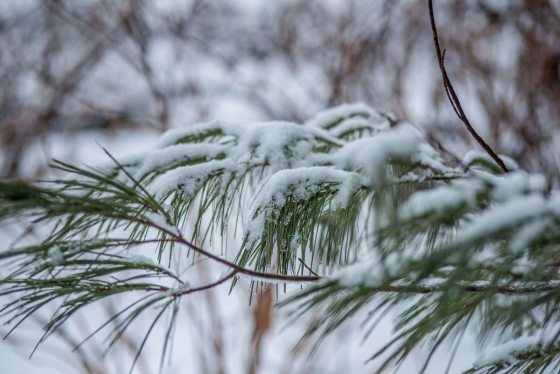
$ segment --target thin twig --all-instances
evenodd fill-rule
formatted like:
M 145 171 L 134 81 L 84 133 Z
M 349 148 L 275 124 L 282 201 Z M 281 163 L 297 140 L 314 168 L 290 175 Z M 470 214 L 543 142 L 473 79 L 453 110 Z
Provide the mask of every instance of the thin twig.
M 298 258 L 298 259 L 305 268 L 313 275 L 319 277 L 319 275 L 310 267 L 304 262 L 302 258 Z
M 440 70 L 446 94 L 451 105 L 458 118 L 463 122 L 469 132 L 473 137 L 486 152 L 499 166 L 505 173 L 510 172 L 501 158 L 496 153 L 473 128 L 464 111 L 455 90 L 447 73 L 444 62 L 445 54 L 445 50 L 442 51 L 440 45 L 436 26 L 432 0 L 428 0 L 429 13 L 433 37 Z
M 227 275 L 212 283 L 202 286 L 185 290 L 174 295 L 176 296 L 181 296 L 210 289 L 215 287 L 221 284 L 234 277 L 238 272 L 234 270 Z

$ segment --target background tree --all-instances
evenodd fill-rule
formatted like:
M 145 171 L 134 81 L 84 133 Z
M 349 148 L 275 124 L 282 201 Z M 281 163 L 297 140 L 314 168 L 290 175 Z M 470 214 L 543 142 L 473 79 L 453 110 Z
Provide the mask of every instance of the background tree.
M 424 2 L 366 1 L 261 1 L 246 2 L 183 0 L 159 1 L 79 2 L 64 0 L 24 0 L 4 3 L 0 8 L 1 74 L 0 121 L 3 176 L 38 176 L 51 157 L 77 158 L 71 147 L 63 153 L 55 141 L 61 134 L 76 141 L 93 133 L 113 133 L 119 129 L 155 132 L 208 119 L 283 120 L 302 122 L 323 108 L 347 102 L 364 101 L 423 128 L 429 134 L 464 153 L 473 146 L 472 139 L 456 122 L 441 88 Z M 487 0 L 466 2 L 442 1 L 437 3 L 442 43 L 448 50 L 447 66 L 471 116 L 490 145 L 516 159 L 524 169 L 543 173 L 556 182 L 558 177 L 556 149 L 560 79 L 558 73 L 560 49 L 558 45 L 560 9 L 557 2 L 516 0 L 502 3 Z M 27 159 L 43 159 L 41 163 L 30 163 Z

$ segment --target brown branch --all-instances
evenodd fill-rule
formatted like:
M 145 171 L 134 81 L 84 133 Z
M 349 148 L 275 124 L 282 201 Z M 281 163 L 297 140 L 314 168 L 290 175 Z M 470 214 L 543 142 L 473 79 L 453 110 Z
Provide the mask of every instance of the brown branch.
M 215 287 L 221 284 L 234 277 L 238 272 L 234 270 L 227 275 L 212 283 L 202 286 L 194 288 L 187 289 L 176 294 L 173 296 L 181 296 L 193 293 L 207 290 Z
M 136 219 L 137 222 L 146 225 L 150 226 L 170 236 L 178 242 L 185 245 L 199 254 L 229 267 L 237 273 L 272 281 L 297 282 L 314 282 L 322 278 L 317 276 L 301 276 L 267 273 L 245 268 L 212 253 L 189 241 L 182 236 L 179 231 L 175 232 L 147 220 L 140 219 Z M 131 216 L 126 218 L 131 219 Z
M 444 61 L 445 55 L 445 50 L 442 51 L 439 41 L 433 8 L 433 0 L 428 0 L 428 4 L 432 33 L 440 70 L 446 94 L 449 101 L 454 111 L 458 117 L 464 124 L 471 135 L 486 152 L 499 166 L 505 173 L 510 172 L 503 161 L 489 145 L 484 140 L 476 131 L 472 126 L 462 107 L 459 99 L 448 75 L 446 70 Z
M 313 275 L 319 277 L 319 275 L 310 267 L 304 262 L 302 258 L 298 258 L 298 259 L 305 268 Z
M 444 291 L 455 286 L 459 288 L 464 292 L 471 293 L 493 292 L 499 294 L 527 294 L 552 291 L 560 291 L 560 280 L 542 281 L 518 281 L 496 284 L 484 281 L 462 282 L 458 282 L 452 285 L 442 280 L 441 282 L 420 282 L 417 284 L 392 284 L 381 286 L 375 289 L 376 292 L 418 293 L 419 294 L 426 294 Z

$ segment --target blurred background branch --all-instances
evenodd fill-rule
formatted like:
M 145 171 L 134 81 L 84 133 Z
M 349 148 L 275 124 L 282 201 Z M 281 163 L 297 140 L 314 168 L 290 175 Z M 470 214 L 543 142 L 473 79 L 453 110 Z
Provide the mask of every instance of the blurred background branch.
M 44 166 L 59 146 L 52 142 L 53 135 L 83 136 L 92 132 L 109 134 L 128 129 L 153 133 L 210 118 L 230 118 L 244 120 L 302 120 L 323 107 L 356 100 L 369 102 L 419 126 L 461 153 L 472 141 L 453 116 L 439 82 L 436 62 L 430 48 L 431 36 L 423 2 L 365 1 L 282 1 L 278 2 L 178 1 L 34 1 L 3 2 L 0 17 L 0 75 L 4 84 L 0 87 L 1 176 L 36 176 L 45 172 Z M 447 49 L 446 67 L 458 91 L 464 93 L 464 105 L 484 138 L 500 152 L 518 159 L 526 170 L 546 171 L 556 183 L 560 174 L 557 154 L 560 88 L 560 7 L 557 1 L 534 1 L 518 0 L 505 3 L 484 0 L 467 2 L 438 1 L 438 27 L 445 30 L 441 42 Z M 64 141 L 65 152 L 72 152 L 72 143 Z

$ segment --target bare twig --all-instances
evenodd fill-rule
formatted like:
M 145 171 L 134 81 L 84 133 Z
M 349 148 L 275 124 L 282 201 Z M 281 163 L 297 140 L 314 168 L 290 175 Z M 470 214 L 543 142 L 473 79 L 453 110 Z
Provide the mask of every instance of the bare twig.
M 176 294 L 176 296 L 181 296 L 193 293 L 207 290 L 215 287 L 221 284 L 234 277 L 237 273 L 238 272 L 234 270 L 225 276 L 214 282 L 206 285 L 194 288 L 191 288 L 180 292 L 180 293 Z
M 304 259 L 299 258 L 298 259 L 305 268 L 313 275 L 319 277 L 319 274 L 318 274 L 310 267 L 302 260 Z
M 499 166 L 505 173 L 509 171 L 504 162 L 476 131 L 472 126 L 465 113 L 458 97 L 447 73 L 444 62 L 445 54 L 445 50 L 442 51 L 440 45 L 436 26 L 432 0 L 428 0 L 429 13 L 435 48 L 446 94 L 453 109 L 458 117 L 464 124 L 469 132 L 473 137 L 486 152 Z

